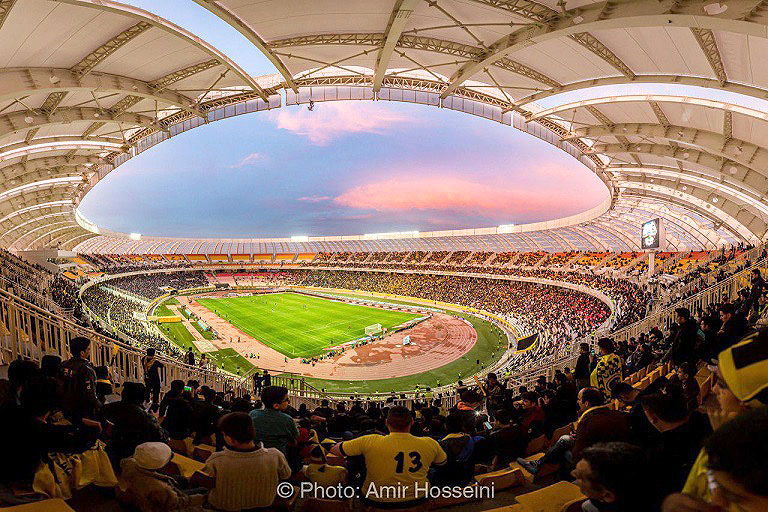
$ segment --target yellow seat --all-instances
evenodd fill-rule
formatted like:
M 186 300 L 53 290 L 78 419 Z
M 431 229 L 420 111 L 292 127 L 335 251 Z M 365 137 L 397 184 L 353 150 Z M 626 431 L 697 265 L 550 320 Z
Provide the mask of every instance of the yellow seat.
M 582 512 L 582 505 L 587 499 L 583 497 L 572 500 L 561 507 L 560 512 Z
M 48 499 L 41 501 L 4 508 L 2 510 L 17 512 L 75 512 L 72 508 L 67 505 L 65 501 L 61 499 Z
M 525 485 L 525 479 L 522 469 L 505 468 L 505 469 L 500 470 L 475 476 L 475 480 L 482 486 L 493 487 L 496 491 L 507 489 L 513 487 Z
M 203 463 L 177 453 L 174 454 L 171 462 L 176 464 L 182 476 L 189 478 L 197 471 L 202 471 L 205 465 Z
M 184 455 L 189 455 L 194 451 L 190 438 L 185 439 L 181 440 L 170 439 L 167 444 L 169 445 L 174 452 Z
M 526 448 L 526 455 L 530 455 L 545 451 L 549 445 L 549 441 L 544 434 L 534 439 L 529 442 Z
M 518 496 L 516 500 L 532 512 L 560 512 L 565 505 L 570 503 L 575 500 L 585 498 L 581 492 L 579 487 L 569 482 L 562 481 L 538 490 Z

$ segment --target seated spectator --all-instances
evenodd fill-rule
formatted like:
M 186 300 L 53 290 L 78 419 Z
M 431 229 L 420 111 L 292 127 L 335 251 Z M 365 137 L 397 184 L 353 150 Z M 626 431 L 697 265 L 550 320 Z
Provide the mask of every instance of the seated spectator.
M 542 464 L 560 464 L 561 472 L 570 471 L 574 464 L 580 457 L 583 450 L 597 443 L 614 441 L 627 442 L 631 440 L 631 432 L 628 413 L 610 410 L 605 404 L 601 393 L 597 388 L 583 388 L 579 393 L 578 399 L 581 412 L 574 435 L 562 435 L 541 459 L 531 461 L 521 458 L 516 460 L 525 470 L 534 475 L 538 474 Z
M 178 440 L 183 440 L 190 436 L 192 432 L 192 422 L 193 412 L 192 405 L 193 395 L 190 387 L 186 385 L 181 395 L 168 400 L 165 414 L 162 421 L 161 425 L 168 433 L 169 439 Z
M 707 495 L 703 498 L 688 493 L 674 494 L 667 497 L 663 506 L 663 512 L 729 511 L 762 512 L 768 509 L 768 474 L 765 470 L 765 464 L 768 459 L 768 445 L 765 441 L 765 433 L 768 429 L 768 408 L 762 407 L 744 413 L 727 422 L 715 431 L 705 444 L 701 463 L 708 476 Z
M 211 488 L 208 498 L 208 503 L 217 510 L 237 511 L 271 506 L 275 498 L 279 481 L 290 477 L 291 471 L 285 457 L 278 449 L 264 447 L 263 443 L 254 443 L 254 424 L 249 415 L 242 413 L 230 413 L 223 416 L 218 423 L 218 428 L 222 435 L 225 443 L 224 450 L 213 453 L 208 459 L 201 473 L 194 474 L 192 481 Z
M 167 444 L 160 442 L 146 442 L 136 446 L 133 455 L 122 460 L 119 484 L 116 490 L 116 495 L 121 502 L 137 508 L 141 512 L 183 511 L 195 509 L 205 502 L 205 489 L 186 492 L 180 489 L 174 479 L 159 472 L 172 460 L 173 452 Z
M 465 486 L 471 482 L 474 476 L 475 456 L 475 447 L 484 437 L 471 435 L 473 430 L 472 426 L 467 424 L 463 415 L 458 411 L 454 411 L 447 417 L 446 426 L 448 433 L 439 443 L 447 457 L 446 463 L 430 469 L 428 476 L 431 484 L 441 486 Z
M 159 410 L 159 417 L 164 418 L 167 412 L 168 406 L 171 400 L 181 397 L 184 391 L 185 386 L 184 381 L 176 379 L 170 382 L 170 388 L 164 395 L 160 403 Z
M 699 401 L 700 387 L 695 378 L 695 366 L 691 363 L 685 362 L 676 368 L 676 375 L 679 381 L 688 410 L 693 411 L 699 407 Z
M 520 426 L 526 443 L 529 441 L 538 437 L 544 433 L 546 418 L 544 411 L 538 405 L 538 395 L 534 392 L 524 392 L 520 404 L 523 412 L 520 421 Z
M 326 463 L 325 450 L 319 445 L 315 445 L 310 452 L 310 463 L 304 466 L 302 472 L 308 480 L 320 487 L 334 487 L 347 482 L 348 475 L 347 468 L 340 466 L 331 466 Z
M 696 411 L 689 412 L 680 387 L 672 385 L 667 387 L 666 392 L 647 395 L 642 398 L 642 405 L 649 422 L 661 433 L 642 444 L 648 454 L 658 481 L 656 486 L 661 498 L 677 490 L 681 489 L 702 445 L 704 440 L 712 431 L 706 416 Z
M 116 401 L 118 398 L 114 396 L 114 386 L 109 375 L 109 370 L 107 366 L 99 366 L 94 369 L 96 377 L 96 394 L 102 406 L 109 400 L 111 402 Z
M 96 440 L 98 433 L 97 429 L 78 425 L 55 425 L 48 422 L 51 412 L 59 407 L 56 391 L 57 383 L 53 378 L 35 377 L 27 381 L 21 390 L 19 407 L 5 414 L 0 429 L 0 435 L 4 441 L 3 450 L 6 463 L 0 466 L 0 482 L 12 490 L 12 495 L 35 494 L 32 490 L 34 475 L 52 453 L 80 453 L 90 448 Z M 6 501 L 7 496 L 1 500 Z
M 262 444 L 267 448 L 276 448 L 287 456 L 289 445 L 295 445 L 299 434 L 297 426 L 291 417 L 284 412 L 289 406 L 288 390 L 284 387 L 278 386 L 266 386 L 262 391 L 261 398 L 265 409 L 257 409 L 250 412 L 255 432 L 255 441 Z
M 192 429 L 195 433 L 194 444 L 199 444 L 210 440 L 216 431 L 216 424 L 221 414 L 221 408 L 213 404 L 216 394 L 216 392 L 205 385 L 201 390 L 202 400 L 198 398 L 192 402 Z
M 168 440 L 167 435 L 154 416 L 145 410 L 143 406 L 146 396 L 146 390 L 143 384 L 131 382 L 126 382 L 123 386 L 120 401 L 105 405 L 102 410 L 103 418 L 112 424 L 111 435 L 107 442 L 107 451 L 114 466 L 118 466 L 121 459 L 131 456 L 139 444 L 151 442 L 164 442 Z
M 428 437 L 417 437 L 410 434 L 413 418 L 409 410 L 401 405 L 389 409 L 386 420 L 389 435 L 371 434 L 337 444 L 332 449 L 333 453 L 345 456 L 363 456 L 366 468 L 366 477 L 361 490 L 362 502 L 375 509 L 409 508 L 423 505 L 426 501 L 426 497 L 416 495 L 416 485 L 423 486 L 427 485 L 427 474 L 430 466 L 445 464 L 447 455 L 436 441 Z M 398 496 L 394 496 L 385 489 L 393 487 L 399 487 Z
M 652 475 L 641 449 L 633 445 L 619 442 L 598 443 L 584 450 L 580 459 L 571 475 L 576 479 L 574 483 L 580 487 L 581 491 L 588 499 L 582 506 L 582 512 L 645 512 L 655 509 L 647 489 L 652 486 Z

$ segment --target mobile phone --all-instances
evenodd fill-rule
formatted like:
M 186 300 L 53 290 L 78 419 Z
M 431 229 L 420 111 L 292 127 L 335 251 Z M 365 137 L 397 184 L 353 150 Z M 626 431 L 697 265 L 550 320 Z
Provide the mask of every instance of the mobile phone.
M 490 422 L 485 422 L 483 425 L 486 430 L 491 430 L 492 428 L 492 426 Z
M 188 386 L 184 386 L 183 391 L 186 392 L 192 392 L 192 387 Z

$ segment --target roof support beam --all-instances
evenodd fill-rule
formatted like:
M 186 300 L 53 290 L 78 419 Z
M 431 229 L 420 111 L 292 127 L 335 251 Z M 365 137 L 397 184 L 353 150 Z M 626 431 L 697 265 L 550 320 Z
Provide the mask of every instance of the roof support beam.
M 30 159 L 23 162 L 11 164 L 4 167 L 0 167 L 0 177 L 4 181 L 8 181 L 27 174 L 34 173 L 46 174 L 47 170 L 68 168 L 75 169 L 82 169 L 86 164 L 99 163 L 100 159 L 95 156 L 85 156 L 78 155 L 71 159 L 68 159 L 62 156 L 54 156 Z
M 691 31 L 694 37 L 707 58 L 714 73 L 721 85 L 724 85 L 728 81 L 721 55 L 718 48 L 714 32 L 710 29 L 691 27 Z
M 517 16 L 539 23 L 549 23 L 560 16 L 559 12 L 541 3 L 527 0 L 470 0 L 474 2 L 511 13 Z
M 0 70 L 0 101 L 35 94 L 48 94 L 49 96 L 39 110 L 49 115 L 55 111 L 60 102 L 50 103 L 51 96 L 80 91 L 109 94 L 123 94 L 138 98 L 155 100 L 164 105 L 172 105 L 188 111 L 193 111 L 193 99 L 170 90 L 162 90 L 153 82 L 146 82 L 122 76 L 93 72 L 80 78 L 70 69 L 42 68 L 8 68 Z
M 62 234 L 66 234 L 83 229 L 77 224 L 65 226 L 50 230 L 39 236 L 30 242 L 25 245 L 24 250 L 29 250 L 37 247 L 36 244 L 40 241 L 44 241 L 45 238 L 51 236 L 55 233 L 65 232 Z M 16 244 L 26 237 L 29 233 L 21 237 L 13 242 L 10 246 L 16 246 Z M 53 244 L 55 238 L 50 238 L 48 244 Z
M 56 124 L 67 124 L 80 121 L 100 121 L 110 123 L 116 123 L 120 125 L 138 126 L 156 129 L 164 129 L 160 125 L 155 123 L 154 119 L 143 115 L 130 113 L 112 114 L 93 107 L 65 107 L 57 110 L 49 116 L 21 111 L 0 116 L 0 137 L 16 132 L 22 132 L 39 127 Z
M 719 16 L 707 16 L 703 10 L 704 0 L 697 0 L 681 5 L 675 4 L 674 12 L 670 12 L 670 2 L 655 0 L 634 0 L 619 2 L 594 2 L 569 11 L 549 24 L 536 26 L 532 25 L 518 29 L 499 39 L 490 46 L 481 59 L 466 64 L 451 77 L 451 82 L 442 94 L 443 99 L 449 95 L 465 81 L 500 59 L 532 45 L 550 40 L 614 28 L 661 27 L 680 27 L 727 31 L 764 37 L 768 37 L 763 18 L 739 19 L 740 13 L 737 9 L 732 9 Z
M 635 74 L 618 56 L 594 36 L 588 32 L 579 32 L 569 37 L 612 66 L 620 72 L 626 77 L 634 80 Z
M 727 91 L 760 99 L 768 99 L 768 91 L 757 87 L 729 82 L 725 84 L 721 84 L 716 80 L 710 78 L 675 75 L 637 75 L 632 79 L 621 76 L 599 78 L 565 84 L 558 87 L 531 94 L 518 100 L 518 105 L 524 105 L 531 102 L 535 102 L 561 93 L 570 92 L 596 87 L 610 85 L 621 85 L 631 83 L 675 84 L 696 86 Z
M 207 9 L 235 28 L 262 52 L 276 68 L 283 77 L 288 87 L 298 93 L 298 88 L 294 82 L 292 74 L 278 56 L 272 52 L 265 41 L 247 23 L 225 7 L 219 2 L 215 0 L 193 0 L 198 4 Z M 262 92 L 262 99 L 268 102 L 268 97 Z
M 416 5 L 422 0 L 396 0 L 395 5 L 386 28 L 384 45 L 381 48 L 378 55 L 373 82 L 373 88 L 374 92 L 378 92 L 381 88 L 382 82 L 390 61 L 392 54 L 406 24 L 408 19 Z
M 270 42 L 270 48 L 279 48 L 322 45 L 383 46 L 385 39 L 384 35 L 379 33 L 341 33 L 335 34 L 304 35 Z M 481 59 L 485 51 L 482 47 L 463 44 L 431 37 L 408 34 L 402 34 L 397 42 L 396 48 L 405 50 L 412 49 L 427 51 L 474 60 Z M 503 58 L 493 64 L 493 66 L 528 78 L 554 88 L 563 87 L 560 83 L 548 76 L 528 66 L 508 58 Z
M 82 238 L 92 238 L 99 235 L 93 233 L 87 232 L 68 239 L 61 242 L 61 247 L 65 249 L 72 250 L 79 245 L 80 242 L 71 246 L 69 245 L 73 242 Z
M 13 6 L 16 0 L 0 0 L 0 27 L 1 29 L 3 24 L 8 17 Z

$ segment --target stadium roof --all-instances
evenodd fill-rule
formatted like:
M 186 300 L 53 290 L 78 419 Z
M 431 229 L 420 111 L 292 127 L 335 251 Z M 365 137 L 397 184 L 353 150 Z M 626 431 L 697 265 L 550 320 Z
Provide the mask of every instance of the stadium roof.
M 93 236 L 98 229 L 72 214 L 79 201 L 103 176 L 133 156 L 181 132 L 207 122 L 288 104 L 338 100 L 379 100 L 402 101 L 457 110 L 513 126 L 568 152 L 601 178 L 611 192 L 608 204 L 572 218 L 509 229 L 469 230 L 395 237 L 403 247 L 415 238 L 430 247 L 435 244 L 482 246 L 486 236 L 513 250 L 637 250 L 639 222 L 659 216 L 666 219 L 672 249 L 714 248 L 726 242 L 764 240 L 768 226 L 768 113 L 701 97 L 656 95 L 597 98 L 545 109 L 534 103 L 557 94 L 605 85 L 648 83 L 693 85 L 768 100 L 768 11 L 762 1 L 578 0 L 361 0 L 355 1 L 195 0 L 244 34 L 273 64 L 277 74 L 254 79 L 196 37 L 150 13 L 104 0 L 0 0 L 0 170 L 4 178 L 0 195 L 0 245 L 22 250 L 58 242 L 68 249 Z M 109 246 L 116 252 L 138 252 L 136 241 L 114 234 L 81 244 L 82 251 Z M 286 240 L 203 241 L 217 251 L 227 243 L 305 243 Z M 154 240 L 141 250 L 171 250 L 180 240 Z M 358 239 L 367 248 L 365 237 L 321 237 L 306 244 Z

